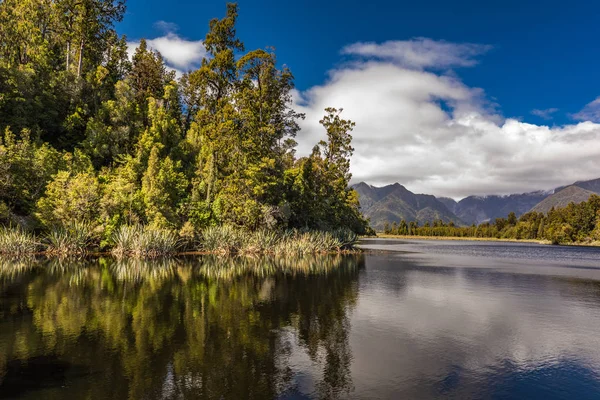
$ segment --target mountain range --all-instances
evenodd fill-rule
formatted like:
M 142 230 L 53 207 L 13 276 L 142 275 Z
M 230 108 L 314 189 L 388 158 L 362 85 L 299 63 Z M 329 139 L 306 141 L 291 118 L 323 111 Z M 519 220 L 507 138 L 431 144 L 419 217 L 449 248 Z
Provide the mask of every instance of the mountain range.
M 571 202 L 578 203 L 585 201 L 593 194 L 600 194 L 600 179 L 576 182 L 571 185 L 561 187 L 548 191 L 536 191 L 528 193 L 507 195 L 469 196 L 457 202 L 453 199 L 424 194 L 415 194 L 398 183 L 381 187 L 376 187 L 363 182 L 351 186 L 358 192 L 362 212 L 371 222 L 371 226 L 377 230 L 382 230 L 386 222 L 390 223 L 402 221 L 417 221 L 421 224 L 435 220 L 442 220 L 447 223 L 452 222 L 458 225 L 465 225 L 478 224 L 507 216 L 510 212 L 514 212 L 518 217 L 530 211 L 547 213 L 552 207 L 564 207 Z

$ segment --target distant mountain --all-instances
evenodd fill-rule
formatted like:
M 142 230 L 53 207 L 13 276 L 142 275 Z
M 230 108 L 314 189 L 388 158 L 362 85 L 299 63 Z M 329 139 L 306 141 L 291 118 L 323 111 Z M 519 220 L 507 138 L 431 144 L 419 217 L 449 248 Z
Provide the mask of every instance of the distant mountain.
M 453 222 L 457 224 L 462 222 L 441 202 L 432 195 L 414 194 L 398 183 L 382 187 L 375 187 L 362 182 L 352 187 L 358 192 L 362 211 L 365 216 L 370 219 L 372 227 L 377 230 L 383 230 L 385 223 L 399 222 L 403 219 L 407 221 L 417 221 L 421 224 L 441 219 L 445 222 Z
M 533 207 L 531 211 L 546 213 L 553 208 L 560 208 L 565 207 L 572 202 L 577 204 L 588 200 L 591 195 L 595 194 L 595 192 L 585 189 L 577 185 L 577 183 L 575 184 L 564 188 L 549 196 Z
M 555 192 L 558 192 L 570 186 L 576 186 L 589 191 L 593 192 L 597 194 L 600 194 L 600 178 L 596 179 L 587 181 L 578 181 L 571 185 L 569 185 L 555 189 Z
M 450 211 L 455 214 L 457 210 L 458 204 L 454 199 L 445 197 L 437 197 L 437 200 L 444 204 L 448 209 Z
M 518 217 L 530 211 L 547 212 L 553 207 L 563 207 L 572 202 L 579 203 L 587 200 L 592 193 L 600 194 L 600 179 L 579 182 L 549 191 L 538 191 L 527 193 L 502 196 L 497 195 L 483 196 L 469 196 L 457 202 L 450 198 L 419 194 L 414 194 L 398 183 L 379 188 L 367 184 L 363 182 L 352 187 L 358 192 L 362 211 L 365 216 L 371 219 L 371 226 L 380 231 L 386 222 L 392 223 L 403 219 L 407 221 L 430 222 L 436 219 L 441 219 L 447 222 L 452 221 L 457 224 L 478 224 L 498 218 L 505 218 L 510 212 L 514 212 Z
M 508 195 L 504 196 L 493 195 L 487 196 L 470 196 L 458 202 L 454 210 L 455 215 L 469 225 L 473 224 L 477 225 L 484 222 L 506 217 L 510 212 L 514 212 L 518 217 L 529 211 L 540 202 L 550 195 L 553 192 L 538 191 L 529 193 Z
M 576 182 L 574 185 L 593 192 L 597 194 L 600 194 L 600 177 L 599 179 L 589 180 L 590 181 Z

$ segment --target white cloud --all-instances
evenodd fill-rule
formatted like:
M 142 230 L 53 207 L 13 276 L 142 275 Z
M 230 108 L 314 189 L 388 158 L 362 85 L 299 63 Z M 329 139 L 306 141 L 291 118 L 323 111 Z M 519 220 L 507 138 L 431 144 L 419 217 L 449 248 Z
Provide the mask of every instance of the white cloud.
M 353 133 L 355 152 L 352 162 L 353 182 L 364 181 L 377 185 L 400 182 L 413 191 L 460 198 L 472 194 L 504 194 L 551 188 L 581 180 L 600 177 L 600 125 L 590 122 L 554 127 L 526 123 L 513 118 L 505 118 L 496 114 L 481 89 L 468 87 L 454 75 L 423 71 L 423 67 L 441 67 L 470 65 L 475 62 L 460 44 L 440 43 L 445 52 L 444 57 L 428 56 L 412 62 L 413 68 L 407 67 L 408 54 L 426 54 L 437 46 L 425 38 L 400 46 L 399 56 L 394 56 L 388 45 L 370 45 L 368 52 L 359 46 L 349 46 L 353 53 L 380 55 L 378 60 L 369 60 L 345 65 L 331 72 L 329 81 L 296 95 L 296 108 L 307 115 L 298 137 L 300 154 L 307 155 L 313 145 L 326 136 L 318 123 L 326 106 L 344 108 L 343 117 L 355 121 L 357 125 Z
M 417 38 L 412 40 L 400 41 L 388 41 L 381 44 L 370 42 L 360 42 L 342 48 L 342 54 L 352 55 L 389 61 L 410 68 L 437 68 L 460 67 L 469 67 L 477 64 L 476 57 L 490 50 L 492 46 L 479 44 L 465 43 L 458 44 L 441 41 L 436 41 L 426 38 Z
M 156 26 L 168 32 L 163 36 L 152 39 L 147 39 L 148 46 L 152 49 L 160 52 L 164 59 L 167 66 L 176 71 L 179 78 L 185 72 L 198 67 L 203 59 L 207 55 L 206 50 L 201 40 L 195 41 L 186 40 L 170 30 L 176 29 L 176 25 L 162 21 L 158 21 Z M 132 56 L 139 45 L 139 41 L 127 42 L 129 55 Z
M 550 108 L 546 109 L 535 109 L 531 111 L 531 115 L 537 116 L 543 119 L 549 120 L 552 119 L 552 114 L 556 113 L 558 110 L 558 108 Z
M 579 112 L 572 116 L 577 120 L 588 120 L 596 122 L 600 122 L 600 96 L 593 101 L 589 103 Z
M 171 22 L 165 21 L 159 20 L 161 21 L 157 21 L 154 25 L 155 28 L 163 32 L 167 33 L 171 33 L 176 32 L 179 28 L 177 24 Z

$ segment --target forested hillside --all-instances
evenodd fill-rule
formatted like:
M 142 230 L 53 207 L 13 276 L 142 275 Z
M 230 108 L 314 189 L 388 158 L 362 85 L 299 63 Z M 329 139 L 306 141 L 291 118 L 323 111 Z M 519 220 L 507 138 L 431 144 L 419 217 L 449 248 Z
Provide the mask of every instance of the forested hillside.
M 551 208 L 547 213 L 532 211 L 524 214 L 518 218 L 514 212 L 510 213 L 507 218 L 497 218 L 493 221 L 466 227 L 438 220 L 431 223 L 419 224 L 415 222 L 402 220 L 400 223 L 386 224 L 384 230 L 386 234 L 417 236 L 448 237 L 493 238 L 499 239 L 538 240 L 549 241 L 555 244 L 600 244 L 600 196 L 592 193 L 588 200 L 577 204 L 572 202 L 563 208 Z
M 85 221 L 106 239 L 122 225 L 145 225 L 189 235 L 211 226 L 227 224 L 253 230 L 264 228 L 350 229 L 362 234 L 368 226 L 359 212 L 357 193 L 348 188 L 353 123 L 342 118 L 340 109 L 328 108 L 321 122 L 328 140 L 316 144 L 310 157 L 295 157 L 296 136 L 303 116 L 291 108 L 294 77 L 288 68 L 279 64 L 272 50 L 247 50 L 236 34 L 237 5 L 228 3 L 225 18 L 210 20 L 204 43 L 208 54 L 200 68 L 179 78 L 167 68 L 160 54 L 150 49 L 143 39 L 130 60 L 125 37 L 118 35 L 113 24 L 124 19 L 125 0 L 5 0 L 0 2 L 0 223 L 40 231 Z

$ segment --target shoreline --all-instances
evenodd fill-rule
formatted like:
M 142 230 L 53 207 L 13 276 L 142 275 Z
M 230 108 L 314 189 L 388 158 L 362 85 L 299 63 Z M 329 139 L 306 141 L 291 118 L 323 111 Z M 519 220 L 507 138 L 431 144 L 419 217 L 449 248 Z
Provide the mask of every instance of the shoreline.
M 446 237 L 442 236 L 414 236 L 402 235 L 382 234 L 378 234 L 373 238 L 386 239 L 420 240 L 444 241 L 442 240 L 455 241 L 469 241 L 480 242 L 484 241 L 495 242 L 524 243 L 555 246 L 549 240 L 527 239 L 490 238 L 468 237 L 464 237 L 450 236 Z M 600 247 L 600 242 L 594 242 L 590 243 L 563 243 L 555 245 L 556 246 L 589 247 L 596 248 Z
M 193 256 L 207 256 L 234 257 L 263 257 L 316 256 L 339 255 L 347 255 L 362 254 L 364 250 L 356 247 L 352 249 L 333 251 L 301 252 L 296 253 L 252 252 L 233 252 L 211 251 L 187 251 L 153 255 L 141 255 L 129 254 L 117 255 L 110 251 L 100 252 L 96 251 L 71 253 L 65 252 L 42 251 L 38 252 L 8 253 L 0 253 L 0 259 L 5 258 L 37 257 L 58 258 L 64 258 L 71 257 L 80 258 L 109 257 L 117 259 L 148 259 L 171 258 Z

